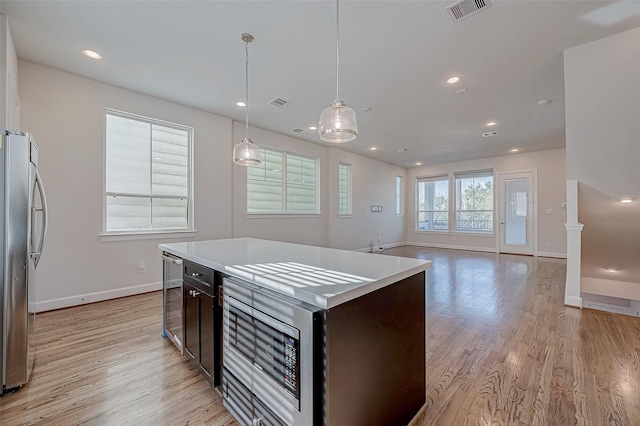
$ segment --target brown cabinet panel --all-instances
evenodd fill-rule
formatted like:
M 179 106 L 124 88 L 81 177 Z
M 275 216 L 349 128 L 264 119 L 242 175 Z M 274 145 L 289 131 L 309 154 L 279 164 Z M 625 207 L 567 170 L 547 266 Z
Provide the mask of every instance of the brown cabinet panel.
M 184 313 L 184 348 L 186 353 L 199 367 L 202 373 L 212 386 L 219 384 L 219 375 L 220 368 L 215 365 L 220 359 L 216 354 L 220 332 L 216 330 L 216 321 L 222 321 L 216 318 L 221 310 L 213 296 L 204 292 L 201 279 L 196 282 L 191 272 L 195 269 L 187 264 L 184 271 L 191 273 L 187 276 L 185 272 L 185 279 L 183 283 Z M 200 271 L 200 278 L 205 277 L 211 284 L 208 288 L 213 289 L 214 274 L 212 270 L 210 275 L 198 264 Z
M 183 285 L 184 309 L 184 328 L 185 332 L 184 343 L 184 347 L 187 354 L 193 359 L 199 359 L 200 332 L 199 327 L 199 306 L 198 299 L 192 295 L 195 290 L 196 292 L 196 288 L 185 282 Z
M 214 299 L 205 293 L 198 295 L 200 308 L 200 364 L 201 368 L 205 374 L 210 377 L 214 374 L 214 307 Z

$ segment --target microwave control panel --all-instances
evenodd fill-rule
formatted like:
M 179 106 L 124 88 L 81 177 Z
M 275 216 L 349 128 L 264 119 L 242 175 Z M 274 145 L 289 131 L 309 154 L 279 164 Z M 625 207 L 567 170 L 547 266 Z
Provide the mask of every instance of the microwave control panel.
M 297 360 L 298 362 L 297 349 L 297 340 L 287 336 L 284 343 L 284 385 L 295 395 L 297 395 L 297 371 L 298 367 Z

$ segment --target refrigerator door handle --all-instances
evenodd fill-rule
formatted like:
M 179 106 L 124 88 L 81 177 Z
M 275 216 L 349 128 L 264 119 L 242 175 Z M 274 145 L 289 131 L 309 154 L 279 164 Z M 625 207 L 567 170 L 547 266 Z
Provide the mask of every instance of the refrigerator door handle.
M 39 245 L 37 250 L 32 253 L 32 257 L 34 262 L 34 266 L 37 267 L 42 252 L 43 246 L 48 224 L 47 206 L 46 197 L 40 174 L 38 168 L 35 168 L 36 177 L 35 178 L 35 185 L 37 185 L 39 191 L 42 208 L 42 222 Z

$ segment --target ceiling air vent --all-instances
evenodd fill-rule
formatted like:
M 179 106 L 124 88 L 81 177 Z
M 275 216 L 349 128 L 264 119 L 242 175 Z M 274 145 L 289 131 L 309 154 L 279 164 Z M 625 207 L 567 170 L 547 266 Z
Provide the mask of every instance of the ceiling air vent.
M 269 103 L 272 105 L 278 107 L 282 107 L 287 105 L 291 102 L 280 98 L 276 98 Z
M 493 132 L 482 133 L 482 136 L 485 137 L 489 137 L 497 135 L 499 133 L 496 131 L 491 131 Z
M 463 0 L 455 3 L 447 7 L 447 10 L 454 21 L 458 21 L 464 18 L 480 11 L 491 6 L 488 0 Z
M 293 130 L 293 132 L 298 133 L 300 133 L 304 131 L 303 129 L 297 128 Z

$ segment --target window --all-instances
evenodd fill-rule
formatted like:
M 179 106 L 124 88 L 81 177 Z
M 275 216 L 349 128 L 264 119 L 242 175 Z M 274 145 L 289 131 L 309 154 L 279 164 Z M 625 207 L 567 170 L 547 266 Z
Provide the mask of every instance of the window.
M 262 162 L 259 166 L 247 167 L 247 213 L 262 214 L 319 214 L 318 189 L 318 159 L 312 158 L 266 148 L 260 148 Z
M 339 163 L 338 197 L 338 215 L 348 215 L 352 214 L 352 201 L 351 178 L 351 164 Z
M 404 176 L 396 176 L 395 187 L 396 185 L 396 215 L 401 217 L 404 213 Z
M 438 231 L 447 231 L 449 228 L 449 184 L 448 175 L 440 175 L 442 176 L 424 177 L 417 178 L 417 203 L 418 207 L 417 222 L 417 229 L 421 230 Z
M 106 130 L 105 145 L 105 211 L 104 228 L 105 232 L 130 233 L 184 230 L 193 230 L 191 214 L 192 208 L 192 171 L 191 164 L 192 128 L 111 110 L 106 110 L 105 114 Z
M 459 173 L 455 173 L 455 230 L 462 232 L 489 233 L 493 233 L 493 211 L 494 207 L 493 186 L 493 174 L 492 170 Z

